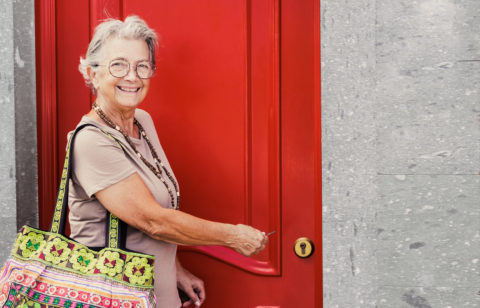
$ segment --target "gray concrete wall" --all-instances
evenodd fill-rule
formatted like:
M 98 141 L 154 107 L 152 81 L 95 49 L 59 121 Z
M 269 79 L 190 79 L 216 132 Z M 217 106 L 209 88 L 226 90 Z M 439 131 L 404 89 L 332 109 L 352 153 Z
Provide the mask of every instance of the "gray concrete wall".
M 0 207 L 0 265 L 9 257 L 11 247 L 17 231 L 24 224 L 38 226 L 38 216 L 36 122 L 35 79 L 34 0 L 0 0 L 0 70 Z
M 14 64 L 13 59 L 14 55 L 13 36 L 13 4 L 9 1 L 1 0 L 0 5 L 0 45 L 0 121 L 0 223 L 0 261 L 3 263 L 8 256 L 11 245 L 17 231 L 16 220 L 16 187 L 15 148 L 15 125 Z
M 323 211 L 324 245 L 324 307 L 433 307 L 480 307 L 480 220 L 480 151 L 479 147 L 480 91 L 480 1 L 427 0 L 415 1 L 381 0 L 322 0 L 321 4 L 322 62 Z
M 35 53 L 35 27 L 34 0 L 18 0 L 13 3 L 14 25 L 14 57 L 15 107 L 15 141 L 16 170 L 17 224 L 18 228 L 26 224 L 33 227 L 38 227 L 38 177 L 36 102 Z

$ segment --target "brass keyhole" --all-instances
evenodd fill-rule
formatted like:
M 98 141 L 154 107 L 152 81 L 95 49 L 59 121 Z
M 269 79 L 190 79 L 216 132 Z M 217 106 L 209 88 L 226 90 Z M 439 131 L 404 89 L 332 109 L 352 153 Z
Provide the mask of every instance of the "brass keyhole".
M 310 257 L 313 253 L 314 251 L 314 247 L 313 243 L 310 239 L 305 237 L 301 237 L 296 240 L 294 244 L 294 251 L 297 256 L 301 258 L 306 258 Z
M 305 251 L 307 245 L 305 244 L 307 243 L 302 242 L 300 245 L 300 247 L 302 251 L 302 255 L 305 255 L 306 254 Z

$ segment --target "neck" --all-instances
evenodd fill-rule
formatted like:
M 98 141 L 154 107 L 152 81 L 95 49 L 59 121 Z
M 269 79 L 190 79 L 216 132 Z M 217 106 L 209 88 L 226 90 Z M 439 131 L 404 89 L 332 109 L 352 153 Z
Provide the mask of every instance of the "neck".
M 98 99 L 97 98 L 96 104 L 103 112 L 108 118 L 111 121 L 116 125 L 120 127 L 120 129 L 131 137 L 138 138 L 138 128 L 134 125 L 134 121 L 135 109 L 117 109 L 113 107 L 109 104 L 105 103 Z M 108 125 L 96 112 L 92 110 L 88 115 L 93 117 L 96 121 Z

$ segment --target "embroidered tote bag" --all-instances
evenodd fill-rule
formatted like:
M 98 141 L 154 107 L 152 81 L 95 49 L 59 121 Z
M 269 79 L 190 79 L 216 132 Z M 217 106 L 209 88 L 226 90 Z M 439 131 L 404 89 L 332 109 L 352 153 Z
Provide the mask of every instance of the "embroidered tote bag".
M 0 272 L 0 307 L 44 308 L 51 307 L 80 308 L 132 308 L 155 307 L 155 298 L 153 290 L 153 256 L 125 250 L 125 226 L 120 227 L 125 224 L 113 215 L 109 214 L 106 239 L 106 247 L 100 250 L 87 247 L 64 236 L 65 223 L 68 204 L 68 184 L 72 170 L 72 162 L 70 158 L 73 152 L 73 141 L 77 132 L 87 125 L 76 128 L 69 141 L 60 185 L 50 231 L 43 231 L 27 226 L 23 227 L 17 236 L 11 255 Z

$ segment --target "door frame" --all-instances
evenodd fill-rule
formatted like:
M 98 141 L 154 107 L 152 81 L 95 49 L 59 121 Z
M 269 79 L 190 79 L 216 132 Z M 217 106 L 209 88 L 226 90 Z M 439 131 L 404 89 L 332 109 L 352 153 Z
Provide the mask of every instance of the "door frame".
M 314 153 L 314 170 L 315 192 L 314 200 L 315 216 L 315 233 L 316 243 L 318 248 L 315 257 L 315 286 L 322 288 L 322 290 L 315 293 L 315 307 L 319 308 L 323 307 L 323 245 L 322 241 L 323 237 L 322 228 L 323 225 L 322 220 L 322 155 L 321 157 L 322 150 L 321 107 L 321 50 L 320 9 L 320 0 L 315 0 L 314 5 L 314 15 L 313 19 L 314 25 L 314 62 L 314 113 L 314 136 L 315 140 Z
M 43 0 L 41 1 L 35 1 L 35 17 L 36 23 L 35 27 L 36 43 L 36 71 L 37 93 L 37 123 L 38 157 L 38 182 L 39 224 L 40 229 L 48 230 L 51 220 L 45 213 L 54 206 L 59 176 L 58 172 L 57 117 L 56 78 L 56 39 L 55 0 Z

